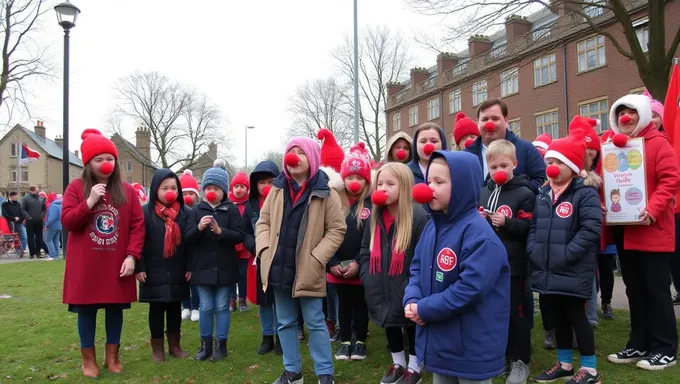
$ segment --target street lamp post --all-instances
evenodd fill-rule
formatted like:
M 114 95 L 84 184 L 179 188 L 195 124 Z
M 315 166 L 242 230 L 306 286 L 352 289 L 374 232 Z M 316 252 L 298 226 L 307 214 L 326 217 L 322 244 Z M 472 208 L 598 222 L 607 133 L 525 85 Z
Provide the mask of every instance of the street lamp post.
M 249 129 L 253 129 L 256 127 L 246 125 L 245 128 L 245 171 L 247 174 L 248 170 L 248 131 Z
M 359 97 L 359 89 L 358 85 L 359 81 L 359 75 L 358 56 L 359 52 L 358 45 L 358 0 L 354 0 L 354 42 L 353 69 L 354 77 L 353 81 L 354 99 L 354 142 L 359 143 L 359 110 L 360 106 Z
M 78 16 L 81 10 L 67 0 L 53 7 L 57 15 L 58 24 L 64 29 L 64 64 L 63 87 L 63 148 L 62 158 L 63 186 L 64 193 L 70 181 L 70 162 L 69 139 L 69 60 L 70 53 L 69 44 L 69 37 L 70 29 L 75 27 Z M 67 231 L 62 231 L 62 243 L 64 258 L 66 257 Z

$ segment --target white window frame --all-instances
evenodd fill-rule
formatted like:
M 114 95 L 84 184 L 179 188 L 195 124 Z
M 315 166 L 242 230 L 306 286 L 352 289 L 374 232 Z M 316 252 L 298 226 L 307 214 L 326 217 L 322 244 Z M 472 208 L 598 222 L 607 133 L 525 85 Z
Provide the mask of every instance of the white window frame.
M 635 30 L 636 35 L 643 52 L 648 52 L 649 48 L 649 21 L 647 17 L 641 19 L 633 21 L 632 24 Z
M 553 139 L 559 138 L 559 109 L 553 109 L 540 112 L 535 114 L 537 136 L 544 133 L 547 133 L 553 137 Z M 545 121 L 545 116 L 550 116 L 550 120 L 547 124 Z M 540 117 L 542 121 L 538 122 Z
M 594 99 L 588 100 L 578 103 L 579 110 L 579 114 L 584 117 L 599 119 L 601 123 L 601 129 L 598 133 L 604 132 L 609 129 L 608 124 L 609 105 L 607 96 Z
M 400 131 L 401 129 L 401 112 L 399 111 L 392 113 L 393 131 L 393 132 Z
M 606 66 L 606 38 L 602 35 L 597 35 L 580 41 L 576 44 L 577 48 L 577 59 L 578 73 L 585 72 Z M 588 58 L 591 53 L 594 60 L 594 64 L 589 64 Z
M 521 129 L 520 118 L 515 118 L 517 119 L 509 120 L 508 123 L 508 127 L 516 136 L 521 138 Z
M 505 97 L 513 95 L 519 93 L 519 67 L 515 67 L 500 73 L 500 82 L 501 88 L 500 93 L 501 97 Z
M 555 52 L 550 54 L 534 60 L 534 86 L 537 87 L 543 86 L 557 81 L 556 58 Z
M 604 14 L 604 10 L 603 6 L 605 5 L 605 0 L 587 0 L 583 3 L 589 3 L 594 5 L 586 5 L 582 8 L 585 15 L 592 19 L 600 16 Z
M 418 107 L 419 106 L 415 105 L 409 108 L 409 127 L 412 127 L 418 125 Z
M 473 107 L 477 106 L 488 99 L 488 84 L 486 79 L 473 83 L 472 88 L 472 97 Z
M 427 104 L 428 116 L 428 121 L 434 120 L 440 117 L 440 101 L 438 97 L 432 99 L 428 100 Z
M 462 110 L 462 96 L 461 89 L 459 88 L 454 90 L 449 93 L 449 114 L 453 114 L 458 112 Z

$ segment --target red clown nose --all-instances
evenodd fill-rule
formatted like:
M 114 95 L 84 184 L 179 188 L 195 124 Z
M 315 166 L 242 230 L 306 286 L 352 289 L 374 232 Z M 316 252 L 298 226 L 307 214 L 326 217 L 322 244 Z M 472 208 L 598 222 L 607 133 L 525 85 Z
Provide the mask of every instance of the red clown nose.
M 495 132 L 497 128 L 495 124 L 493 122 L 489 121 L 485 123 L 483 127 L 487 132 Z
M 625 134 L 619 133 L 617 135 L 616 133 L 612 139 L 612 141 L 616 147 L 622 148 L 626 146 L 628 139 L 628 138 Z M 628 116 L 624 116 L 622 117 L 626 117 Z
M 379 206 L 383 206 L 386 204 L 388 196 L 387 195 L 385 191 L 382 190 L 378 190 L 373 193 L 371 197 L 372 203 Z
M 415 201 L 421 204 L 425 204 L 431 202 L 434 197 L 434 193 L 432 189 L 428 185 L 423 183 L 419 183 L 414 186 L 412 190 L 412 196 Z
M 183 197 L 185 205 L 192 205 L 193 203 L 193 197 L 188 195 L 187 195 Z
M 114 169 L 114 165 L 109 162 L 104 162 L 100 167 L 99 171 L 103 174 L 105 175 L 109 175 L 113 173 Z
M 217 194 L 213 191 L 210 191 L 205 194 L 206 199 L 211 202 L 215 202 L 217 198 Z
M 406 151 L 402 150 L 398 150 L 396 154 L 397 159 L 401 161 L 405 160 L 407 157 Z
M 263 187 L 262 194 L 264 197 L 267 197 L 270 192 L 272 188 L 270 185 L 265 185 L 267 186 Z
M 177 194 L 176 193 L 172 191 L 169 191 L 165 193 L 165 200 L 171 203 L 175 202 L 177 198 Z
M 464 148 L 467 148 L 474 144 L 474 140 L 472 139 L 468 139 L 464 144 Z
M 295 167 L 299 165 L 300 161 L 300 159 L 298 155 L 294 153 L 287 153 L 284 158 L 284 164 L 289 167 Z
M 428 156 L 432 154 L 435 150 L 435 146 L 431 143 L 427 143 L 423 148 L 423 150 L 424 154 Z
M 499 186 L 503 185 L 507 182 L 508 178 L 508 177 L 507 173 L 503 171 L 498 171 L 500 172 L 495 173 L 493 177 L 494 182 Z
M 354 194 L 358 193 L 361 189 L 361 187 L 360 183 L 356 182 L 352 182 L 351 184 L 350 182 L 349 188 L 350 192 Z
M 622 124 L 626 124 L 630 123 L 631 119 L 630 116 L 626 115 L 624 115 L 619 118 L 619 122 Z
M 560 174 L 560 170 L 558 166 L 556 165 L 549 165 L 546 170 L 546 174 L 548 177 L 553 179 L 558 177 Z

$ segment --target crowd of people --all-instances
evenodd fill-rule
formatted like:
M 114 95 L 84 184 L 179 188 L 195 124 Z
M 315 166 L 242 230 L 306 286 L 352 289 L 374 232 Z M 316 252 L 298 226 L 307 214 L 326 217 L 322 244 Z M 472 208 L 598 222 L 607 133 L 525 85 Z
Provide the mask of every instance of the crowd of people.
M 105 310 L 106 347 L 105 366 L 112 374 L 123 369 L 118 355 L 124 312 L 138 298 L 148 303 L 151 359 L 160 363 L 170 357 L 187 358 L 180 342 L 181 319 L 199 321 L 201 347 L 194 358 L 202 362 L 227 359 L 231 311 L 246 310 L 247 300 L 258 306 L 262 340 L 257 352 L 282 354 L 284 371 L 274 384 L 301 384 L 303 380 L 300 342 L 306 339 L 319 384 L 334 383 L 334 361 L 365 360 L 369 321 L 383 329 L 392 361 L 380 383 L 422 383 L 422 369 L 432 373 L 434 384 L 473 383 L 490 384 L 493 378 L 506 373 L 506 384 L 525 384 L 531 375 L 537 383 L 568 379 L 570 384 L 600 383 L 593 327 L 597 320 L 597 287 L 601 288 L 603 318 L 612 319 L 613 255 L 617 254 L 630 306 L 631 331 L 626 345 L 606 358 L 614 364 L 634 363 L 643 370 L 661 370 L 676 364 L 677 336 L 669 271 L 676 247 L 675 195 L 680 191 L 680 165 L 659 121 L 658 103 L 643 95 L 626 95 L 613 104 L 608 118 L 611 130 L 598 135 L 600 121 L 575 115 L 564 138 L 541 135 L 532 144 L 508 130 L 508 109 L 501 99 L 481 103 L 475 121 L 461 113 L 455 119 L 453 150 L 449 150 L 446 131 L 432 122 L 417 127 L 413 139 L 401 131 L 389 139 L 384 160 L 375 164 L 362 142 L 345 152 L 326 128 L 319 131 L 318 140 L 297 136 L 286 144 L 282 166 L 264 160 L 249 175 L 239 173 L 230 178 L 220 160 L 203 174 L 200 186 L 189 170 L 179 176 L 167 168 L 155 172 L 147 197 L 144 189 L 122 182 L 115 144 L 92 128 L 82 133 L 83 175 L 65 189 L 60 222 L 69 233 L 63 301 L 77 314 L 84 376 L 97 377 L 100 373 L 95 354 L 96 312 Z M 604 220 L 601 143 L 611 141 L 619 146 L 634 138 L 644 137 L 647 202 L 638 225 L 608 226 Z M 556 349 L 556 363 L 551 367 L 531 366 L 531 330 L 534 325 L 533 292 L 538 293 L 546 348 Z M 45 208 L 39 207 L 26 218 L 44 216 Z M 574 366 L 573 350 L 578 349 L 580 367 Z M 334 355 L 331 340 L 340 341 Z

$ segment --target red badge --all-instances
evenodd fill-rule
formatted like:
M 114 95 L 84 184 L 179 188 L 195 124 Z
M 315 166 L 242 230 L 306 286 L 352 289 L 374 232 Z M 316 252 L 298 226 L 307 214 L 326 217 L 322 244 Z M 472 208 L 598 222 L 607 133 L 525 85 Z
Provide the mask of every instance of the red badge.
M 510 207 L 506 205 L 499 206 L 496 212 L 502 214 L 507 217 L 510 218 L 511 218 L 513 217 L 513 213 Z
M 361 212 L 361 219 L 364 220 L 368 218 L 369 218 L 371 212 L 369 208 L 364 207 Z
M 437 257 L 437 264 L 439 269 L 444 272 L 448 272 L 453 270 L 457 264 L 457 257 L 455 253 L 452 249 L 448 248 L 443 248 L 439 253 Z
M 562 202 L 564 203 L 559 204 L 556 209 L 556 214 L 561 218 L 565 219 L 571 216 L 573 212 L 573 208 L 571 203 L 567 202 Z

